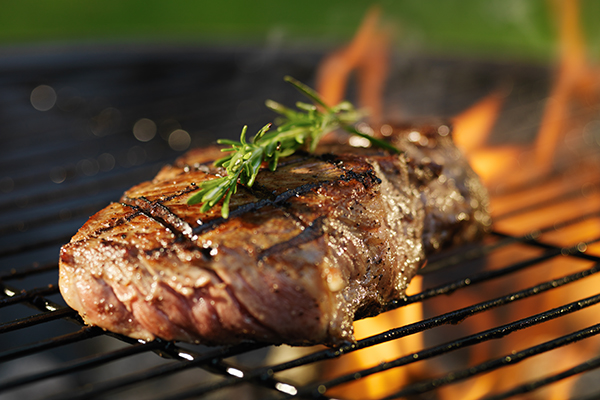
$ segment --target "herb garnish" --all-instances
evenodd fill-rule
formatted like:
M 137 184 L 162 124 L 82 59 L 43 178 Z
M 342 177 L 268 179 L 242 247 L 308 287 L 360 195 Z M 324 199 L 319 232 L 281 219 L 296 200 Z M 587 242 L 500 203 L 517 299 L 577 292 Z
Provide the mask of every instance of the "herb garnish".
M 220 151 L 231 153 L 216 161 L 215 166 L 225 168 L 228 175 L 200 183 L 200 190 L 188 199 L 187 205 L 202 203 L 201 211 L 206 212 L 223 198 L 222 213 L 223 219 L 229 216 L 229 204 L 231 196 L 236 192 L 238 182 L 249 187 L 253 185 L 263 162 L 267 162 L 271 172 L 276 169 L 279 158 L 291 155 L 303 146 L 307 146 L 311 152 L 315 150 L 320 139 L 326 134 L 341 127 L 350 133 L 367 139 L 374 145 L 398 153 L 397 149 L 388 143 L 360 132 L 351 126 L 363 115 L 355 109 L 352 104 L 346 101 L 332 107 L 327 106 L 314 90 L 291 77 L 287 76 L 283 78 L 315 103 L 313 104 L 299 102 L 295 105 L 300 111 L 293 110 L 269 99 L 265 105 L 283 117 L 282 124 L 275 130 L 270 130 L 271 124 L 265 125 L 250 141 L 246 140 L 247 125 L 243 127 L 239 142 L 221 138 L 217 143 L 231 146 Z

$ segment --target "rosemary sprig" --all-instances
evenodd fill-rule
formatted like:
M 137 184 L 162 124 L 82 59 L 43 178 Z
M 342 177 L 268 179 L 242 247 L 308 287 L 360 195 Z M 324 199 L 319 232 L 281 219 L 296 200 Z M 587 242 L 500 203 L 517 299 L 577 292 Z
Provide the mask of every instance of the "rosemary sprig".
M 228 175 L 200 183 L 200 190 L 188 199 L 187 205 L 202 203 L 201 211 L 206 212 L 223 199 L 222 208 L 223 219 L 229 216 L 229 203 L 232 195 L 236 193 L 238 183 L 252 187 L 263 162 L 267 162 L 269 169 L 274 172 L 280 158 L 291 155 L 303 146 L 307 146 L 311 152 L 315 150 L 321 138 L 335 129 L 342 128 L 352 134 L 366 138 L 374 145 L 395 152 L 400 152 L 388 143 L 359 132 L 352 126 L 362 115 L 349 102 L 345 101 L 333 107 L 328 107 L 313 89 L 288 76 L 284 79 L 314 102 L 314 104 L 299 102 L 295 105 L 300 111 L 293 110 L 269 99 L 265 104 L 283 117 L 283 123 L 275 130 L 270 130 L 271 124 L 265 125 L 250 141 L 246 141 L 247 126 L 243 127 L 239 141 L 220 139 L 218 143 L 231 146 L 221 151 L 231 153 L 216 161 L 215 166 L 224 167 Z

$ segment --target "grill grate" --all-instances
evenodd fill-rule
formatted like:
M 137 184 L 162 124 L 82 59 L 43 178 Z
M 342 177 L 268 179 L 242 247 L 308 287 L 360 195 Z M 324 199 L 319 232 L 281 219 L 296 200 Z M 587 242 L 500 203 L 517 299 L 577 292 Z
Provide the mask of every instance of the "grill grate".
M 384 316 L 419 304 L 425 316 L 366 336 L 353 345 L 337 349 L 273 347 L 256 344 L 212 348 L 160 341 L 140 342 L 84 325 L 78 315 L 64 304 L 57 289 L 57 251 L 91 214 L 118 197 L 129 186 L 152 177 L 161 166 L 183 152 L 168 136 L 177 128 L 189 133 L 192 146 L 206 145 L 217 137 L 236 136 L 242 123 L 260 126 L 272 117 L 257 106 L 267 97 L 290 103 L 295 100 L 280 79 L 285 73 L 310 82 L 319 54 L 267 50 L 131 48 L 99 49 L 58 49 L 54 52 L 4 53 L 0 77 L 0 134 L 4 145 L 0 152 L 0 309 L 0 400 L 22 397 L 67 399 L 118 398 L 181 399 L 192 398 L 325 398 L 344 397 L 339 390 L 391 372 L 426 364 L 412 373 L 410 380 L 376 398 L 448 398 L 448 390 L 486 380 L 493 371 L 503 371 L 567 348 L 584 355 L 506 385 L 492 384 L 472 397 L 509 398 L 531 392 L 542 399 L 557 381 L 576 380 L 569 393 L 573 398 L 600 395 L 598 382 L 600 324 L 591 311 L 600 300 L 596 273 L 600 270 L 600 176 L 576 168 L 512 193 L 500 193 L 495 196 L 495 230 L 479 243 L 433 257 L 421 276 L 424 289 L 390 305 Z M 524 108 L 521 90 L 541 97 L 548 83 L 544 69 L 524 66 L 476 64 L 463 61 L 416 59 L 397 62 L 389 104 L 412 104 L 401 111 L 410 114 L 453 114 L 509 77 L 519 90 L 506 112 L 508 120 Z M 423 338 L 423 346 L 378 359 L 369 366 L 345 365 L 343 360 L 416 335 Z M 36 110 L 29 99 L 34 88 L 48 84 L 57 94 L 55 107 L 45 112 Z M 148 142 L 138 141 L 130 131 L 139 118 L 149 118 L 157 124 L 157 135 Z M 501 342 L 530 331 L 534 341 L 516 340 L 508 352 Z M 567 327 L 553 334 L 539 335 L 554 320 Z M 488 346 L 484 357 L 474 356 L 483 346 Z M 440 81 L 426 79 L 433 70 Z M 541 302 L 543 308 L 528 307 Z M 435 102 L 422 98 L 429 94 Z

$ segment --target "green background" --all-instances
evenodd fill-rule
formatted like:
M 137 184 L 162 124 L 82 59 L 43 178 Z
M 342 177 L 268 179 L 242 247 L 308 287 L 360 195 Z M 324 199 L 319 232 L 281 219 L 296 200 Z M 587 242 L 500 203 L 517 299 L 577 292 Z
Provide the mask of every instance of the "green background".
M 314 0 L 285 1 L 261 0 L 250 1 L 230 0 L 195 1 L 191 0 L 160 1 L 156 0 L 36 0 L 0 0 L 0 47 L 21 46 L 29 44 L 99 42 L 123 42 L 178 43 L 206 45 L 271 45 L 328 47 L 347 41 L 359 24 L 362 17 L 372 3 L 354 0 L 336 1 Z M 385 0 L 377 3 L 382 7 L 385 21 L 395 27 L 395 46 L 402 51 L 462 55 L 491 58 L 547 60 L 554 56 L 556 28 L 549 0 Z M 600 0 L 582 0 L 582 20 L 592 56 L 599 53 L 600 19 Z

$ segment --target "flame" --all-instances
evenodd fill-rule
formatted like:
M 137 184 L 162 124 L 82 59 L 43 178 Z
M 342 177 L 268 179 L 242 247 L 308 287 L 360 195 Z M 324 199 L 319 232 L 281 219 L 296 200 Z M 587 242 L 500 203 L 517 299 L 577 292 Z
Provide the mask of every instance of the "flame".
M 379 127 L 383 120 L 383 92 L 389 66 L 389 53 L 391 32 L 391 28 L 379 28 L 381 9 L 373 6 L 367 13 L 360 27 L 351 42 L 345 47 L 331 54 L 323 60 L 318 69 L 317 76 L 316 89 L 327 104 L 337 104 L 343 99 L 351 72 L 356 71 L 357 77 L 359 100 L 361 107 L 368 110 L 371 126 Z M 384 361 L 391 360 L 414 351 L 423 347 L 421 333 L 348 354 L 341 360 L 330 361 L 326 369 L 338 375 L 374 366 Z M 412 380 L 418 375 L 422 375 L 420 365 L 416 364 L 406 368 L 392 369 L 328 391 L 328 395 L 349 399 L 363 399 L 378 398 L 390 394 Z M 354 327 L 356 339 L 361 339 L 422 319 L 422 305 L 418 303 L 364 320 L 355 322 Z M 409 290 L 419 292 L 421 287 L 421 277 L 414 277 Z
M 577 98 L 581 101 L 590 100 L 598 100 L 598 73 L 586 59 L 585 42 L 581 30 L 581 25 L 579 19 L 579 0 L 566 1 L 554 0 L 552 4 L 554 13 L 558 20 L 559 30 L 559 64 L 558 75 L 550 95 L 542 121 L 539 135 L 535 144 L 536 154 L 535 161 L 547 170 L 551 164 L 561 135 L 569 122 L 569 104 L 573 98 Z
M 453 118 L 453 124 L 455 132 L 453 135 L 454 142 L 461 151 L 466 154 L 470 153 L 484 146 L 487 139 L 499 114 L 502 105 L 506 96 L 502 91 L 495 91 L 481 100 L 477 103 Z
M 583 103 L 600 101 L 600 70 L 590 64 L 586 57 L 586 46 L 579 23 L 579 1 L 554 0 L 551 4 L 558 23 L 559 56 L 557 74 L 546 103 L 537 138 L 529 145 L 488 146 L 488 139 L 500 114 L 508 94 L 505 89 L 494 91 L 452 119 L 454 142 L 469 160 L 473 168 L 490 188 L 520 188 L 518 194 L 492 190 L 493 215 L 509 215 L 495 222 L 495 229 L 517 235 L 527 234 L 547 224 L 549 215 L 558 221 L 597 211 L 600 203 L 600 191 L 593 187 L 582 197 L 575 197 L 569 203 L 536 208 L 534 212 L 510 216 L 511 211 L 566 193 L 582 190 L 591 182 L 597 182 L 597 169 L 578 168 L 576 174 L 569 174 L 567 178 L 554 174 L 556 152 L 560 150 L 567 126 L 571 126 L 575 120 L 571 107 L 575 100 Z M 379 28 L 380 8 L 372 8 L 366 15 L 359 30 L 348 46 L 333 53 L 323 61 L 318 71 L 317 88 L 327 103 L 334 104 L 342 100 L 352 71 L 357 72 L 360 103 L 371 110 L 371 123 L 377 128 L 383 121 L 383 89 L 388 71 L 390 31 Z M 535 361 L 516 364 L 468 381 L 444 387 L 437 392 L 441 399 L 467 399 L 478 398 L 495 391 L 507 390 L 517 383 L 538 378 L 561 369 L 566 359 L 571 364 L 584 362 L 588 355 L 598 351 L 600 344 L 581 342 L 537 357 Z M 349 399 L 381 398 L 392 394 L 405 385 L 433 374 L 440 368 L 435 359 L 376 374 L 329 390 L 327 395 Z M 577 300 L 582 292 L 597 293 L 597 283 L 590 281 L 576 287 L 559 291 L 557 295 L 530 299 L 512 307 L 509 313 L 489 312 L 470 318 L 460 326 L 469 333 L 478 332 Z M 341 359 L 329 361 L 326 369 L 332 371 L 332 377 L 365 369 L 424 348 L 423 334 L 411 336 L 348 354 Z M 482 343 L 468 353 L 468 365 L 475 365 L 502 354 L 538 344 L 545 339 L 568 334 L 571 324 L 560 319 L 513 334 L 508 341 Z M 355 323 L 356 338 L 360 339 L 421 319 L 424 313 L 422 303 L 417 303 L 382 315 Z M 578 241 L 590 254 L 600 254 L 600 243 L 584 244 L 587 238 L 600 236 L 600 216 L 570 229 L 543 232 L 542 241 L 559 246 L 571 246 Z M 484 299 L 515 291 L 515 281 L 499 284 L 496 293 L 482 293 L 473 288 L 453 294 L 452 302 L 431 303 L 436 315 L 480 302 Z M 490 254 L 486 268 L 493 269 L 518 261 L 515 254 L 525 257 L 540 255 L 542 250 L 517 244 Z M 518 280 L 521 286 L 565 275 L 565 267 L 560 258 L 553 258 L 539 268 L 527 272 Z M 539 398 L 550 399 L 567 398 L 575 381 L 570 379 L 538 392 Z M 568 317 L 580 321 L 579 327 L 597 319 L 592 309 Z M 423 281 L 418 275 L 408 288 L 412 292 L 419 292 Z M 589 267 L 590 261 L 579 260 L 571 264 L 582 268 Z M 536 186 L 524 185 L 535 180 Z M 518 252 L 514 252 L 515 246 L 521 246 Z
M 415 377 L 423 377 L 422 364 L 416 363 L 406 367 L 393 369 L 375 374 L 346 385 L 334 388 L 327 392 L 328 396 L 337 397 L 350 400 L 354 399 L 359 400 L 379 398 L 392 394 L 408 383 L 414 381 Z M 342 361 L 333 359 L 326 368 L 326 371 L 331 371 L 334 376 L 350 373 L 375 366 L 382 362 L 389 361 L 422 349 L 424 346 L 421 334 L 415 334 L 397 340 L 391 341 L 347 354 Z M 423 320 L 422 304 L 415 303 L 365 320 L 356 321 L 354 325 L 355 335 L 358 340 L 387 331 L 394 328 Z M 409 287 L 408 295 L 420 292 L 422 287 L 422 276 L 416 276 Z
M 338 104 L 343 98 L 346 92 L 346 87 L 352 70 L 357 70 L 359 97 L 360 106 L 368 110 L 372 125 L 380 126 L 383 116 L 383 90 L 389 67 L 389 46 L 391 35 L 391 28 L 380 28 L 379 23 L 381 11 L 379 7 L 372 7 L 367 13 L 362 22 L 360 27 L 351 42 L 345 47 L 332 53 L 324 59 L 318 67 L 316 81 L 316 89 L 326 103 L 330 105 Z
M 466 155 L 474 169 L 489 187 L 503 186 L 508 187 L 521 186 L 532 181 L 537 181 L 552 174 L 557 153 L 565 136 L 568 126 L 574 126 L 576 122 L 571 109 L 575 99 L 583 104 L 597 102 L 600 98 L 600 70 L 587 60 L 585 51 L 586 47 L 579 20 L 579 4 L 577 0 L 570 1 L 554 0 L 551 4 L 558 23 L 558 37 L 559 57 L 557 74 L 546 102 L 537 137 L 534 143 L 528 145 L 491 147 L 486 145 L 486 140 L 495 120 L 498 116 L 504 96 L 501 92 L 493 93 L 455 117 L 453 121 L 455 127 L 453 135 L 456 144 Z
M 518 157 L 522 150 L 519 146 L 509 146 L 501 148 L 492 148 L 486 147 L 486 142 L 500 113 L 501 108 L 506 97 L 506 93 L 498 89 L 452 119 L 453 131 L 453 140 L 456 145 L 469 160 L 472 167 L 486 184 L 495 181 L 509 169 L 514 169 L 518 162 Z
M 547 198 L 555 198 L 560 194 L 581 192 L 589 183 L 597 180 L 597 169 L 578 165 L 575 173 L 569 173 L 566 178 L 553 173 L 556 157 L 568 127 L 576 126 L 583 115 L 575 117 L 572 109 L 574 101 L 596 103 L 600 98 L 598 69 L 590 64 L 586 57 L 586 48 L 579 19 L 579 2 L 555 0 L 550 4 L 558 23 L 559 56 L 557 74 L 546 102 L 537 137 L 531 145 L 493 147 L 486 145 L 487 137 L 501 109 L 502 93 L 493 93 L 455 117 L 453 137 L 457 146 L 464 152 L 474 169 L 489 187 L 519 187 L 518 193 L 493 192 L 492 201 L 493 214 L 509 216 L 495 220 L 494 229 L 514 235 L 524 235 L 545 226 L 549 221 L 566 221 L 598 210 L 600 194 L 592 188 L 586 193 L 559 204 L 549 204 L 526 213 L 510 216 L 510 211 L 541 203 Z M 600 346 L 597 341 L 583 341 L 539 356 L 533 360 L 498 370 L 475 380 L 445 387 L 437 393 L 444 399 L 465 399 L 478 398 L 490 392 L 508 390 L 517 383 L 538 379 L 552 373 L 558 373 L 567 366 L 585 362 L 590 354 L 595 354 Z M 530 328 L 501 342 L 491 352 L 489 345 L 471 351 L 469 365 L 474 365 L 477 351 L 487 359 L 519 349 L 537 345 L 546 340 L 570 333 L 574 326 L 586 326 L 597 319 L 597 311 L 588 309 L 581 313 Z M 582 298 L 582 293 L 597 294 L 597 282 L 590 281 L 559 290 L 550 296 L 530 299 L 502 315 L 498 312 L 470 321 L 469 332 L 477 332 L 554 308 Z M 544 232 L 538 240 L 561 247 L 581 246 L 580 251 L 599 252 L 600 246 L 588 246 L 584 241 L 600 236 L 600 218 L 591 218 L 572 227 Z M 540 267 L 525 273 L 518 279 L 522 282 L 538 282 L 565 275 L 565 262 L 560 258 L 553 258 Z M 549 388 L 537 391 L 534 398 L 557 399 L 568 398 L 576 381 L 572 379 L 556 383 Z M 469 293 L 457 293 L 452 304 L 474 304 L 484 299 L 483 294 L 474 294 L 475 298 L 469 299 Z M 497 259 L 488 259 L 486 268 L 491 269 L 507 264 L 507 255 L 503 254 Z M 569 268 L 589 268 L 592 262 L 570 259 Z M 498 288 L 497 295 L 515 290 L 515 279 Z M 524 184 L 537 179 L 537 185 L 529 187 Z M 568 166 L 577 164 L 578 160 L 569 160 Z

